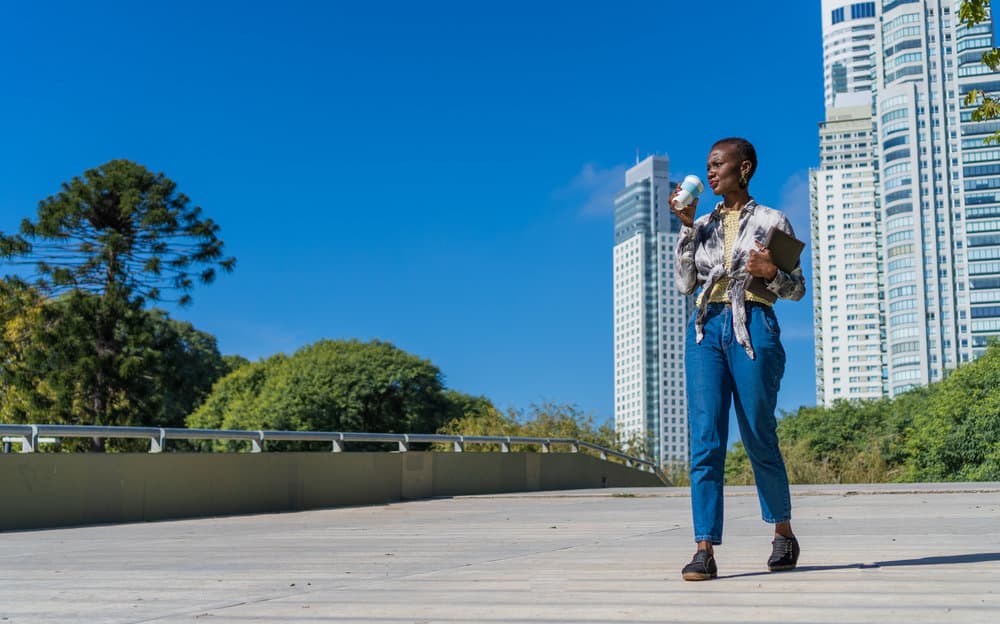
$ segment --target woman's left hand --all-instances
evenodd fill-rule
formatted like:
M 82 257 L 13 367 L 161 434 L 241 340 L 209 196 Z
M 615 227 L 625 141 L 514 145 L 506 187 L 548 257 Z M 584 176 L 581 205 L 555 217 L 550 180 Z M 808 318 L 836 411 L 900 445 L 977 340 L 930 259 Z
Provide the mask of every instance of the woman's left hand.
M 763 246 L 760 241 L 754 241 L 758 249 L 749 251 L 749 256 L 746 263 L 746 269 L 752 275 L 770 281 L 776 277 L 778 271 L 777 266 L 773 263 L 770 250 Z

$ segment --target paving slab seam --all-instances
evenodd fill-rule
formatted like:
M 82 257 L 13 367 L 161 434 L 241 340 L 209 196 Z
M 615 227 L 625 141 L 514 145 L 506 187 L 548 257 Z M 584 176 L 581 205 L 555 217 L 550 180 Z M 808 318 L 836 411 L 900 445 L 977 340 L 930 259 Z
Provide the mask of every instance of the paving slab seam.
M 201 615 L 209 615 L 213 612 L 220 612 L 229 609 L 255 605 L 293 597 L 305 594 L 307 592 L 301 592 L 278 596 L 273 596 L 252 600 L 246 600 L 235 602 L 228 602 L 222 605 L 206 606 L 195 609 L 190 609 L 157 616 L 153 617 L 130 621 L 129 624 L 147 624 L 153 622 L 162 621 L 180 617 L 201 617 Z
M 539 550 L 479 561 L 442 567 L 434 569 L 396 575 L 388 575 L 383 579 L 359 579 L 359 581 L 370 582 L 368 581 L 385 582 L 429 576 L 446 572 L 478 566 L 514 561 L 527 558 L 542 556 L 559 552 L 565 552 L 591 546 L 605 545 L 609 543 L 627 541 L 633 539 L 662 535 L 683 529 L 686 527 L 671 527 L 666 528 L 623 535 L 609 536 L 596 540 L 554 548 Z M 331 588 L 337 590 L 354 588 L 357 583 L 347 583 Z M 319 591 L 321 589 L 315 587 L 305 592 Z
M 601 545 L 611 542 L 654 536 L 679 530 L 684 527 L 669 528 L 635 533 L 560 547 L 473 562 L 441 567 L 434 569 L 394 575 L 387 574 L 386 578 L 372 579 L 358 579 L 357 582 L 340 583 L 324 587 L 314 585 L 310 588 L 279 595 L 273 595 L 255 600 L 240 601 L 218 606 L 199 608 L 135 621 L 130 624 L 145 624 L 177 617 L 188 617 L 203 613 L 209 615 L 222 612 L 229 609 L 255 605 L 324 593 L 356 589 L 359 582 L 364 583 L 367 590 L 377 586 L 409 579 L 415 579 L 463 569 L 502 563 L 574 550 L 590 546 Z
M 1000 486 L 983 488 L 887 489 L 878 490 L 872 489 L 851 489 L 841 488 L 833 490 L 797 489 L 793 484 L 792 489 L 792 497 L 806 497 L 827 496 L 834 497 L 896 495 L 947 494 L 993 494 L 1000 493 Z M 630 491 L 626 493 L 584 493 L 560 492 L 556 493 L 532 492 L 476 495 L 460 495 L 451 497 L 456 500 L 477 499 L 493 500 L 498 499 L 562 499 L 633 498 L 683 498 L 691 495 L 687 489 L 674 492 L 645 493 Z M 746 491 L 742 488 L 753 488 L 753 486 L 728 486 L 726 493 L 726 497 L 757 497 L 756 489 Z
M 0 614 L 16 624 L 170 624 L 195 621 L 238 622 L 518 622 L 773 622 L 777 613 L 786 622 L 850 624 L 878 621 L 920 624 L 1000 622 L 1000 483 L 793 486 L 809 556 L 795 573 L 771 574 L 763 566 L 768 547 L 751 486 L 726 488 L 734 503 L 726 508 L 727 538 L 719 581 L 705 584 L 683 583 L 677 569 L 692 548 L 686 488 L 625 489 L 484 496 L 303 512 L 2 535 Z

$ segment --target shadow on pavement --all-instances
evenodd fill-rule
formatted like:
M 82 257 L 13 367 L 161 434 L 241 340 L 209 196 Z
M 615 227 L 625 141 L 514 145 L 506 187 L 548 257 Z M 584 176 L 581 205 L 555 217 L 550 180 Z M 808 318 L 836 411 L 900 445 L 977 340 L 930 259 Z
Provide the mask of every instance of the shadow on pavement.
M 915 565 L 941 565 L 967 563 L 974 563 L 994 561 L 1000 561 L 1000 553 L 974 553 L 976 554 L 954 555 L 925 557 L 916 559 L 897 560 L 876 562 L 872 567 L 910 566 Z
M 801 572 L 849 569 L 868 569 L 886 567 L 932 565 L 964 564 L 1000 561 L 1000 553 L 980 553 L 957 555 L 948 555 L 896 560 L 880 561 L 869 563 L 858 563 L 822 566 L 800 566 L 790 572 Z M 777 574 L 782 574 L 786 572 L 773 573 L 765 571 L 728 575 L 720 575 L 719 578 L 735 578 Z

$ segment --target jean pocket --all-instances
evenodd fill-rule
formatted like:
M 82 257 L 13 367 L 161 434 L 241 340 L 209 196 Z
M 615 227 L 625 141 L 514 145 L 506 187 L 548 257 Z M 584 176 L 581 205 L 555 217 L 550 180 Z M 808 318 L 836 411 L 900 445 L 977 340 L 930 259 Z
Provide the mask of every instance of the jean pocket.
M 780 327 L 776 316 L 772 309 L 762 309 L 765 327 L 770 334 L 774 336 L 780 336 Z

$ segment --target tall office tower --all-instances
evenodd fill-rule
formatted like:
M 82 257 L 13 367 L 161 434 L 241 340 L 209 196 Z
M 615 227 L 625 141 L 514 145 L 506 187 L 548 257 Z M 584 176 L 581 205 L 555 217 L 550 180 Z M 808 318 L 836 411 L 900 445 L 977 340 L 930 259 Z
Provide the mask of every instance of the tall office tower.
M 810 171 L 810 211 L 813 269 L 813 287 L 817 404 L 830 405 L 837 399 L 880 398 L 886 394 L 885 373 L 884 315 L 882 309 L 880 224 L 875 197 L 876 171 L 874 165 L 872 119 L 872 79 L 877 23 L 875 2 L 853 2 L 849 0 L 822 0 L 826 120 L 820 124 L 820 166 Z
M 959 3 L 949 0 L 882 0 L 878 45 L 875 107 L 880 178 L 879 183 L 885 250 L 887 333 L 889 353 L 889 389 L 891 395 L 941 379 L 946 371 L 983 352 L 987 338 L 1000 333 L 1000 260 L 1000 149 L 983 144 L 982 138 L 997 127 L 995 123 L 974 123 L 967 109 L 959 110 L 962 96 L 971 88 L 1000 91 L 1000 77 L 980 63 L 982 52 L 992 46 L 992 21 L 968 30 L 959 26 L 954 11 Z
M 875 171 L 872 165 L 871 106 L 867 105 L 828 109 L 825 122 L 820 125 L 821 166 L 810 172 L 810 191 L 813 268 L 813 286 L 817 403 L 829 405 L 838 399 L 881 398 L 886 392 L 884 377 L 885 368 L 884 317 L 881 307 L 882 295 L 880 227 L 875 202 Z
M 873 80 L 873 57 L 876 26 L 876 6 L 874 1 L 860 2 L 853 0 L 822 0 L 825 108 L 829 109 L 841 105 L 834 100 L 838 94 L 857 93 L 870 99 Z
M 685 322 L 692 307 L 692 297 L 679 294 L 674 283 L 674 249 L 679 235 L 680 223 L 670 210 L 667 201 L 674 186 L 669 180 L 669 162 L 667 158 L 650 156 L 626 172 L 625 188 L 615 196 L 615 232 L 613 257 L 615 409 L 615 430 L 620 441 L 627 442 L 647 441 L 658 464 L 688 464 L 688 443 L 684 373 Z
M 970 108 L 961 106 L 961 98 L 971 89 L 1000 92 L 1000 75 L 981 65 L 981 53 L 993 46 L 993 21 L 988 21 L 968 30 L 957 23 L 957 0 L 880 0 L 875 4 L 874 80 L 872 84 L 872 150 L 875 169 L 876 253 L 880 258 L 886 351 L 886 389 L 889 396 L 942 379 L 946 371 L 981 354 L 990 338 L 1000 335 L 1000 148 L 983 144 L 983 138 L 1000 128 L 999 122 L 973 122 Z M 817 303 L 817 348 L 823 380 L 818 399 L 827 404 L 839 396 L 859 399 L 850 378 L 864 379 L 864 359 L 851 360 L 851 337 L 847 333 L 847 361 L 834 362 L 833 340 L 840 328 L 833 324 L 834 315 L 847 327 L 868 324 L 831 297 L 836 284 L 838 297 L 859 289 L 860 281 L 849 287 L 855 271 L 841 262 L 848 249 L 836 250 L 837 258 L 826 257 L 816 248 L 828 242 L 828 219 L 836 223 L 833 205 L 842 201 L 845 219 L 858 180 L 837 180 L 824 171 L 829 144 L 853 131 L 836 132 L 830 120 L 845 121 L 846 112 L 832 113 L 828 110 L 828 121 L 821 130 L 823 165 L 813 176 L 813 233 L 815 268 L 821 273 Z M 824 49 L 836 46 L 834 31 L 857 19 L 868 19 L 870 3 L 840 3 L 824 0 Z M 843 103 L 831 68 L 826 99 L 837 108 Z M 856 224 L 845 221 L 842 230 L 845 246 Z M 838 355 L 844 356 L 844 337 L 840 337 Z M 867 233 L 865 217 L 859 225 Z
M 952 72 L 957 67 L 958 93 L 947 90 L 948 114 L 955 118 L 950 106 L 960 106 L 959 121 L 960 142 L 956 142 L 953 132 L 948 133 L 948 146 L 954 153 L 954 147 L 959 147 L 958 153 L 947 160 L 955 169 L 955 161 L 960 160 L 963 166 L 958 173 L 962 183 L 957 185 L 952 172 L 952 186 L 960 196 L 953 199 L 952 227 L 956 232 L 955 255 L 957 264 L 956 279 L 959 283 L 958 302 L 959 356 L 962 361 L 982 355 L 989 341 L 1000 338 L 1000 145 L 985 145 L 984 139 L 1000 130 L 1000 121 L 975 122 L 970 118 L 974 107 L 961 106 L 962 100 L 971 88 L 996 95 L 1000 90 L 1000 73 L 991 71 L 981 63 L 982 53 L 995 45 L 995 23 L 992 19 L 970 29 L 955 23 L 954 46 L 944 45 L 947 52 L 945 79 L 953 79 Z M 945 24 L 949 15 L 946 6 L 936 14 Z M 950 20 L 957 22 L 958 2 L 951 7 L 955 14 Z

